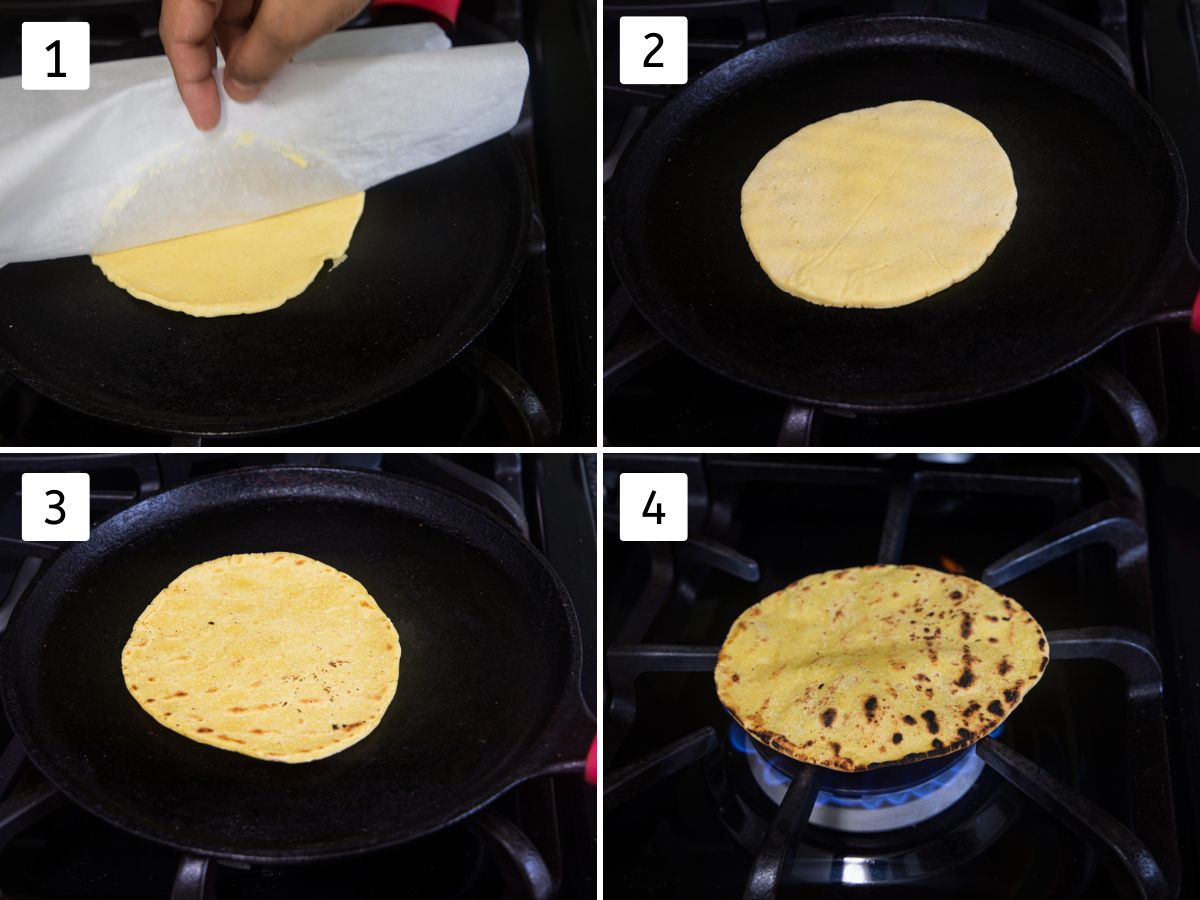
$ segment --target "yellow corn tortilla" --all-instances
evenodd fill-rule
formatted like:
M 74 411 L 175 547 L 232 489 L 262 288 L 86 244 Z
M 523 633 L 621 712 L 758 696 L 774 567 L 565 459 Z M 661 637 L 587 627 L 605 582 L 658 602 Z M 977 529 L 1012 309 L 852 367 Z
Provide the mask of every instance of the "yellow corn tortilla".
M 773 283 L 785 292 L 823 306 L 882 308 L 900 306 L 925 298 L 969 277 L 981 267 L 1008 230 L 1016 213 L 1017 193 L 1010 160 L 988 128 L 968 114 L 942 103 L 913 99 L 845 113 L 803 127 L 765 154 L 745 181 L 741 194 L 741 223 L 751 251 Z
M 737 617 L 721 649 L 714 675 L 721 702 L 755 739 L 796 760 L 843 771 L 857 771 L 945 755 L 971 745 L 1001 724 L 1040 678 L 1048 662 L 1048 645 L 1040 625 L 1017 602 L 972 579 L 916 566 L 868 566 L 810 575 L 755 604 Z
M 288 763 L 308 762 L 337 753 L 365 738 L 378 725 L 396 692 L 400 652 L 397 630 L 362 585 L 347 574 L 309 557 L 287 552 L 228 555 L 189 568 L 164 588 L 137 619 L 121 657 L 125 685 L 139 705 L 161 724 L 193 740 L 260 759 Z
M 360 193 L 247 223 L 91 257 L 110 281 L 140 300 L 197 317 L 210 317 L 261 312 L 278 307 L 310 286 L 326 261 L 343 259 L 364 206 L 365 194 Z

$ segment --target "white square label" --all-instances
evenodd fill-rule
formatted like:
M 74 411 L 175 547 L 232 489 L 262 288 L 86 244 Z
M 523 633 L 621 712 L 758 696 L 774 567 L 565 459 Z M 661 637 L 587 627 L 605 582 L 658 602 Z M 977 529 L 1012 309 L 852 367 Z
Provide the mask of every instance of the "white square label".
M 21 540 L 38 542 L 87 541 L 90 535 L 90 475 L 86 473 L 52 473 L 23 473 L 21 486 L 22 496 L 21 514 L 22 522 Z
M 688 78 L 688 20 L 686 16 L 622 16 L 619 22 L 619 75 L 621 84 L 645 84 L 658 85 L 686 83 Z
M 21 85 L 24 90 L 87 90 L 90 84 L 90 24 L 86 22 L 23 22 L 22 27 L 22 68 Z
M 619 521 L 621 541 L 686 541 L 688 537 L 688 478 L 686 473 L 621 473 L 619 483 Z

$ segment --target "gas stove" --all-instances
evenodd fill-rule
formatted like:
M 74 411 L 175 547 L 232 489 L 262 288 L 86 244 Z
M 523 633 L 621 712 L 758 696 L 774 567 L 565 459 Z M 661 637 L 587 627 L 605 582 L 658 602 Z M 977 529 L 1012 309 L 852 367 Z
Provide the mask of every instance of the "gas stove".
M 927 446 L 931 445 L 1085 446 L 1193 445 L 1200 436 L 1200 349 L 1185 327 L 1145 328 L 1130 333 L 1080 365 L 1015 393 L 943 410 L 892 415 L 858 414 L 792 402 L 735 382 L 696 363 L 664 339 L 637 310 L 607 257 L 604 266 L 605 440 L 614 446 Z M 1101 3 L 967 0 L 712 0 L 664 4 L 619 0 L 604 6 L 604 177 L 610 178 L 622 156 L 655 109 L 670 95 L 671 88 L 619 84 L 617 26 L 621 15 L 671 14 L 689 17 L 689 78 L 758 45 L 803 27 L 842 16 L 892 12 L 989 19 L 1041 33 L 1086 54 L 1113 70 L 1147 98 L 1168 127 L 1187 167 L 1192 210 L 1200 209 L 1200 122 L 1195 115 L 1200 79 L 1191 9 L 1185 0 L 1156 3 L 1128 0 Z M 1200 216 L 1190 216 L 1190 245 L 1200 251 Z
M 412 843 L 344 861 L 272 867 L 198 858 L 136 837 L 98 820 L 67 800 L 29 764 L 5 721 L 0 726 L 0 894 L 13 900 L 57 898 L 190 898 L 286 898 L 327 897 L 495 898 L 571 898 L 595 896 L 595 792 L 577 775 L 540 778 L 522 785 L 468 819 Z M 19 474 L 28 471 L 89 471 L 93 517 L 97 522 L 139 499 L 202 476 L 246 466 L 299 463 L 367 468 L 425 481 L 470 499 L 527 536 L 552 563 L 573 597 L 583 637 L 583 697 L 595 697 L 596 622 L 590 599 L 595 593 L 594 548 L 594 467 L 589 459 L 576 456 L 463 455 L 454 457 L 375 454 L 177 454 L 0 456 L 0 631 L 4 628 L 13 607 L 54 549 L 19 541 Z
M 605 878 L 609 889 L 624 897 L 887 897 L 1192 897 L 1197 887 L 1195 860 L 1200 701 L 1195 648 L 1196 515 L 1200 512 L 1200 469 L 1194 457 L 891 455 L 652 456 L 605 454 L 605 511 L 616 510 L 621 472 L 686 472 L 689 479 L 689 538 L 683 543 L 620 543 L 611 533 L 605 560 Z M 784 766 L 733 722 L 717 698 L 712 674 L 719 646 L 736 617 L 755 601 L 809 573 L 876 562 L 914 564 L 972 576 L 1020 600 L 1046 629 L 1052 661 L 1041 681 L 1003 726 L 964 753 L 860 774 Z M 615 530 L 616 515 L 606 511 L 606 530 Z
M 379 444 L 436 446 L 591 445 L 595 429 L 595 262 L 594 117 L 576 98 L 595 92 L 594 5 L 585 0 L 564 4 L 524 0 L 465 0 L 451 37 L 459 44 L 517 40 L 529 51 L 531 66 L 528 101 L 513 134 L 534 184 L 534 218 L 526 264 L 506 303 L 481 336 L 447 366 L 409 388 L 364 409 L 328 421 L 254 437 L 167 435 L 126 426 L 75 411 L 39 394 L 5 372 L 0 372 L 0 443 L 21 446 L 362 446 Z M 162 53 L 157 34 L 158 0 L 55 0 L 51 2 L 0 0 L 0 77 L 20 73 L 20 22 L 86 18 L 91 24 L 93 63 Z M 396 7 L 364 13 L 348 28 L 436 19 L 433 15 Z

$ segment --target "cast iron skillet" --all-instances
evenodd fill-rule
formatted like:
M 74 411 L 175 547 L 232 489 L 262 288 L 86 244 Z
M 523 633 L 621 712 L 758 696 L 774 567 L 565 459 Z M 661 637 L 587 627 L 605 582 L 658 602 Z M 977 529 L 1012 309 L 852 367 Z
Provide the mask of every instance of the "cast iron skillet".
M 0 364 L 38 392 L 83 412 L 142 428 L 189 434 L 251 434 L 311 423 L 361 408 L 415 382 L 449 361 L 483 330 L 506 299 L 524 263 L 531 210 L 529 179 L 511 137 L 504 136 L 369 190 L 345 265 L 321 273 L 307 291 L 273 311 L 251 315 L 200 319 L 138 301 L 107 281 L 86 256 L 14 265 L 0 269 L 0 301 L 5 327 L 0 328 Z
M 617 271 L 643 316 L 683 352 L 727 377 L 794 400 L 856 410 L 895 411 L 963 402 L 1012 390 L 1070 366 L 1138 324 L 1186 320 L 1200 277 L 1184 241 L 1186 198 L 1182 166 L 1171 140 L 1151 109 L 1111 73 L 1073 50 L 1025 32 L 986 23 L 935 18 L 885 16 L 834 20 L 759 46 L 699 77 L 665 104 L 625 155 L 609 193 L 607 239 Z M 1012 161 L 1019 198 L 1012 228 L 977 274 L 926 300 L 894 310 L 824 309 L 775 289 L 750 253 L 740 226 L 740 186 L 764 152 L 803 126 L 833 114 L 905 99 L 944 101 L 974 116 L 990 128 Z
M 33 763 L 70 798 L 99 817 L 138 835 L 194 853 L 251 861 L 304 861 L 337 857 L 414 839 L 466 816 L 524 779 L 581 768 L 594 727 L 579 695 L 580 635 L 565 589 L 546 561 L 517 533 L 474 505 L 433 487 L 373 473 L 329 468 L 282 467 L 242 470 L 197 480 L 142 502 L 96 526 L 89 540 L 62 550 L 15 609 L 2 643 L 3 702 L 10 721 Z M 275 550 L 308 554 L 358 578 L 395 623 L 402 648 L 397 694 L 377 729 L 361 742 L 325 760 L 293 765 L 261 761 L 196 743 L 157 724 L 137 705 L 124 686 L 119 657 L 137 616 L 164 585 L 190 565 L 225 554 Z

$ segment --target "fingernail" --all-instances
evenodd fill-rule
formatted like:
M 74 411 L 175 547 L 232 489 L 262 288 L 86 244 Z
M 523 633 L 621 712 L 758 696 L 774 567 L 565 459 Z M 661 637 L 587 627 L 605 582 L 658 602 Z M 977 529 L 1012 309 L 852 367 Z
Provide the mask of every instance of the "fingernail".
M 227 80 L 227 91 L 232 95 L 236 94 L 235 99 L 251 99 L 256 96 L 259 90 L 259 86 L 244 82 L 234 76 L 230 76 Z

